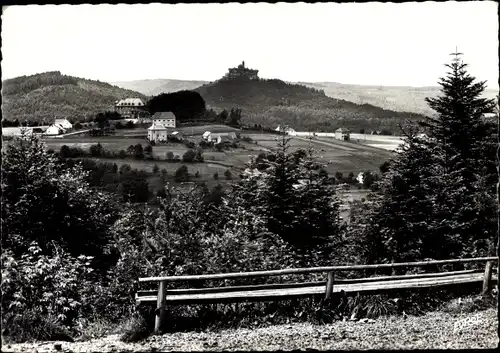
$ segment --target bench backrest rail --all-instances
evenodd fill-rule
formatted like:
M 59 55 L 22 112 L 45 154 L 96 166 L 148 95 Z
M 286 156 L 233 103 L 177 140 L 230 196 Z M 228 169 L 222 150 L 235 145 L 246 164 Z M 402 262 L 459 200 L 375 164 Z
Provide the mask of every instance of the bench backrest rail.
M 367 283 L 378 281 L 384 281 L 426 279 L 457 276 L 477 273 L 479 270 L 467 270 L 448 272 L 415 274 L 394 276 L 383 276 L 353 279 L 335 279 L 335 272 L 346 271 L 359 271 L 371 269 L 424 266 L 463 263 L 486 263 L 483 280 L 483 294 L 491 289 L 493 266 L 498 263 L 498 257 L 482 257 L 480 258 L 458 259 L 382 264 L 364 265 L 331 266 L 308 268 L 298 268 L 278 270 L 231 273 L 153 277 L 139 278 L 139 283 L 158 282 L 158 291 L 140 291 L 136 294 L 136 298 L 139 302 L 142 296 L 157 302 L 157 309 L 155 323 L 155 333 L 159 331 L 165 315 L 167 300 L 167 283 L 185 281 L 224 280 L 240 278 L 263 277 L 299 274 L 318 273 L 326 273 L 325 281 L 302 283 L 286 283 L 207 288 L 177 289 L 168 290 L 169 295 L 186 295 L 209 294 L 248 291 L 265 290 L 294 289 L 294 288 L 323 286 L 326 301 L 332 297 L 334 284 L 344 284 Z

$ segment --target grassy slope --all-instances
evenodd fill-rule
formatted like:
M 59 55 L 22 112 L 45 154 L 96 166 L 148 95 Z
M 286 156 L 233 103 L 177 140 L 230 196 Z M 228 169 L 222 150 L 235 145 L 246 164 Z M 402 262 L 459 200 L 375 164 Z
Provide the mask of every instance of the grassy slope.
M 114 109 L 114 101 L 128 97 L 134 97 L 145 98 L 145 96 L 137 92 L 127 90 L 102 82 L 61 75 L 57 72 L 46 73 L 7 80 L 3 82 L 2 96 L 3 102 L 2 111 L 3 119 L 24 121 L 26 119 L 32 121 L 44 121 L 48 124 L 53 122 L 55 117 L 67 117 L 71 122 L 82 121 L 87 117 L 93 117 L 99 112 Z

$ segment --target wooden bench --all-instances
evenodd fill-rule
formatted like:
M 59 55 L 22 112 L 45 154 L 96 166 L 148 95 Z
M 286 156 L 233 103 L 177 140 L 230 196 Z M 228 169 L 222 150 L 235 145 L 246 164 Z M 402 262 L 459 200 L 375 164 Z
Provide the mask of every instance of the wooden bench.
M 407 263 L 320 267 L 234 273 L 198 275 L 139 278 L 139 283 L 158 282 L 158 290 L 141 290 L 136 293 L 136 304 L 147 303 L 156 303 L 157 307 L 155 322 L 155 334 L 159 331 L 166 312 L 167 304 L 197 304 L 269 301 L 283 300 L 303 297 L 322 296 L 327 300 L 331 298 L 333 293 L 344 292 L 346 295 L 360 293 L 364 294 L 384 292 L 394 290 L 437 287 L 470 283 L 483 282 L 483 292 L 489 292 L 493 280 L 498 281 L 492 275 L 494 263 L 498 263 L 498 257 L 486 257 L 470 259 L 442 260 Z M 167 289 L 167 284 L 175 282 L 187 282 L 211 280 L 223 280 L 243 278 L 277 276 L 312 273 L 325 273 L 325 281 L 298 283 L 288 283 L 249 285 L 243 285 L 224 287 L 179 289 Z M 386 268 L 409 267 L 463 263 L 472 263 L 475 262 L 486 262 L 485 270 L 463 270 L 459 271 L 392 276 L 382 276 L 352 279 L 335 279 L 334 273 L 344 271 L 355 271 Z

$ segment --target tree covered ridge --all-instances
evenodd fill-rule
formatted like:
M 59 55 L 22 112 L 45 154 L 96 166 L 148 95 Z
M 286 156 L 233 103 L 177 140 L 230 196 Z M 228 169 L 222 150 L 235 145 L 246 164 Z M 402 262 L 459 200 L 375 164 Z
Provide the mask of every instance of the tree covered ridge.
M 221 80 L 202 86 L 195 90 L 200 93 L 208 105 L 220 108 L 228 109 L 233 106 L 238 106 L 242 108 L 244 113 L 244 122 L 252 125 L 256 123 L 265 126 L 276 125 L 280 120 L 299 130 L 309 128 L 331 130 L 340 127 L 349 127 L 357 130 L 369 128 L 380 130 L 386 125 L 395 133 L 400 123 L 404 123 L 405 119 L 414 121 L 424 118 L 424 115 L 406 112 L 397 112 L 380 108 L 369 104 L 359 104 L 326 96 L 323 91 L 298 84 L 287 83 L 278 79 L 242 80 Z
M 53 122 L 54 117 L 68 117 L 72 122 L 81 121 L 94 116 L 99 112 L 113 109 L 115 101 L 127 97 L 137 97 L 146 100 L 145 96 L 140 93 L 120 88 L 103 82 L 64 75 L 57 71 L 9 79 L 2 82 L 2 92 L 3 104 L 2 109 L 3 119 L 12 121 L 16 120 L 21 121 L 36 121 L 49 123 Z

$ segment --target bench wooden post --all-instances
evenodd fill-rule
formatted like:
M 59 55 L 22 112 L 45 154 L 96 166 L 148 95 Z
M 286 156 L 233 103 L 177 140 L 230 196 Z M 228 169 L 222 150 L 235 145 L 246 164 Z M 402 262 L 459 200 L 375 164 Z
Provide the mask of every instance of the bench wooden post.
M 493 263 L 492 261 L 487 261 L 486 263 L 483 281 L 483 287 L 482 294 L 484 295 L 490 292 L 491 286 L 492 271 Z
M 157 308 L 155 314 L 156 314 L 155 321 L 154 333 L 156 334 L 159 333 L 161 327 L 163 322 L 166 310 L 166 286 L 167 282 L 165 281 L 160 281 L 159 284 L 157 304 Z
M 327 273 L 327 278 L 325 294 L 325 300 L 329 300 L 331 298 L 333 291 L 334 277 L 334 273 L 335 272 L 331 271 Z

